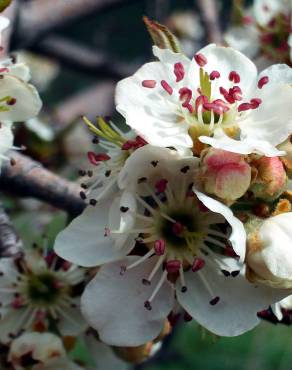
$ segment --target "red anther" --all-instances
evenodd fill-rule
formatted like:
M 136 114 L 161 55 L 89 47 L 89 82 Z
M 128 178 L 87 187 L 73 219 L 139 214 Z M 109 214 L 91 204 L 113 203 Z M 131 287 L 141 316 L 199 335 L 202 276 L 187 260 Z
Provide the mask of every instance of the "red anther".
M 172 227 L 172 229 L 173 233 L 177 236 L 180 236 L 184 229 L 184 227 L 181 223 L 177 222 L 175 222 Z
M 62 264 L 62 268 L 64 271 L 68 271 L 72 265 L 70 262 L 66 261 L 65 260 Z
M 181 266 L 181 262 L 178 260 L 171 260 L 166 262 L 165 267 L 168 273 L 174 273 L 178 272 Z
M 59 281 L 54 281 L 53 283 L 53 287 L 57 290 L 58 290 L 64 287 L 63 283 Z
M 4 68 L 0 68 L 0 73 L 9 72 L 9 69 L 5 67 Z
M 227 102 L 231 104 L 235 103 L 235 100 L 229 93 L 225 88 L 221 87 L 219 89 L 220 92 L 224 97 Z
M 238 108 L 238 112 L 246 111 L 252 109 L 252 105 L 249 103 L 243 103 L 239 105 Z
M 191 112 L 192 114 L 193 108 L 190 103 L 190 102 L 192 98 L 192 92 L 189 88 L 185 87 L 184 87 L 179 90 L 180 98 L 180 100 L 184 100 L 184 103 L 183 101 L 182 106 L 186 108 Z
M 220 72 L 215 70 L 211 72 L 209 78 L 211 79 L 209 80 L 214 80 L 218 78 L 220 78 Z
M 220 99 L 217 99 L 213 101 L 214 105 L 215 103 L 217 107 L 218 105 L 223 111 L 223 113 L 227 112 L 229 110 L 229 106 L 224 101 Z M 218 114 L 220 114 L 219 112 Z
M 235 83 L 239 83 L 240 82 L 240 78 L 239 74 L 235 71 L 231 71 L 229 74 L 229 80 Z
M 254 109 L 258 108 L 259 106 L 262 102 L 263 101 L 259 98 L 254 98 L 250 100 L 251 108 Z
M 252 24 L 253 22 L 253 18 L 250 16 L 243 16 L 242 20 L 243 24 L 248 25 Z
M 164 255 L 166 247 L 166 244 L 164 240 L 162 239 L 158 239 L 160 240 L 156 240 L 154 244 L 154 249 L 157 256 L 161 256 Z
M 155 187 L 158 193 L 163 193 L 166 189 L 168 182 L 168 180 L 164 179 L 160 179 L 162 180 L 157 181 L 155 185 Z
M 23 307 L 24 302 L 23 298 L 18 296 L 18 297 L 15 298 L 11 303 L 11 307 L 14 309 L 19 309 Z
M 130 140 L 126 141 L 122 146 L 121 149 L 124 150 L 129 150 L 135 148 L 136 144 L 136 142 L 132 140 Z
M 203 54 L 199 53 L 197 54 L 195 54 L 194 58 L 197 64 L 201 67 L 205 66 L 207 63 L 207 59 Z
M 269 77 L 267 76 L 263 76 L 263 78 L 262 76 L 258 82 L 258 88 L 260 89 L 269 82 Z
M 215 305 L 220 301 L 220 297 L 218 296 L 214 297 L 213 299 L 211 299 L 209 303 L 210 303 L 210 305 L 214 306 Z
M 164 80 L 162 80 L 161 83 L 162 88 L 170 95 L 172 95 L 173 91 L 172 87 Z
M 142 82 L 142 86 L 148 88 L 153 88 L 155 87 L 157 82 L 154 80 L 143 80 Z
M 196 112 L 198 112 L 198 108 L 202 105 L 202 108 L 204 104 L 207 103 L 208 103 L 208 99 L 205 95 L 201 95 L 197 97 L 195 102 L 195 106 Z
M 242 100 L 242 91 L 239 86 L 235 86 L 229 89 L 229 95 L 233 97 L 232 98 L 238 101 Z
M 176 82 L 181 82 L 179 81 L 183 80 L 184 76 L 185 76 L 185 72 L 184 67 L 182 63 L 178 62 L 179 63 L 175 63 L 174 68 L 174 73 L 176 77 Z
M 187 312 L 184 312 L 184 320 L 185 322 L 189 322 L 193 320 L 192 316 Z
M 267 33 L 269 34 L 264 34 L 260 36 L 260 39 L 262 43 L 266 44 L 270 44 L 273 40 L 273 34 L 271 34 Z
M 39 321 L 43 321 L 46 317 L 46 313 L 43 311 L 37 311 L 36 315 L 35 316 L 36 320 Z
M 192 271 L 195 272 L 196 272 L 202 269 L 205 265 L 205 261 L 203 259 L 196 257 L 193 262 L 192 267 Z
M 107 227 L 105 227 L 104 230 L 104 237 L 108 237 L 110 234 L 110 229 Z
M 89 152 L 87 153 L 90 163 L 96 166 L 101 162 L 106 161 L 110 159 L 110 155 L 109 157 L 106 153 L 103 153 L 97 154 L 93 152 Z
M 137 137 L 136 135 L 135 144 L 136 142 L 136 147 L 139 148 L 148 144 L 148 143 L 145 139 L 138 135 Z

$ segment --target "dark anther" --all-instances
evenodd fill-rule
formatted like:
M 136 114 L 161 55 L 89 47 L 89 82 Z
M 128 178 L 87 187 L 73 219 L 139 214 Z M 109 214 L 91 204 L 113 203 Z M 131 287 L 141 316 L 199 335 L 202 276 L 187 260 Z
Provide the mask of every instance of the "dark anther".
M 92 170 L 88 170 L 87 173 L 88 177 L 92 177 L 93 175 L 93 171 Z
M 111 170 L 107 170 L 105 173 L 105 176 L 108 177 L 111 175 Z
M 82 191 L 81 190 L 80 195 L 81 199 L 85 200 L 87 198 L 85 193 Z
M 221 272 L 222 272 L 224 276 L 229 277 L 231 275 L 229 271 L 222 269 Z
M 184 285 L 181 289 L 182 294 L 183 293 L 186 293 L 187 291 L 187 287 L 185 286 Z
M 182 167 L 180 171 L 183 173 L 187 173 L 189 171 L 190 167 L 187 165 L 188 166 L 184 166 L 183 169 Z
M 98 144 L 99 142 L 99 138 L 96 136 L 94 136 L 92 140 L 93 145 L 94 144 Z
M 142 183 L 148 180 L 147 179 L 146 177 L 142 177 L 138 179 L 138 184 Z
M 84 183 L 82 183 L 80 184 L 81 188 L 86 189 L 89 187 Z
M 232 271 L 231 274 L 232 277 L 236 277 L 240 274 L 240 270 L 234 270 L 236 271 Z
M 149 286 L 150 284 L 151 286 L 151 282 L 148 280 L 144 278 L 142 280 L 142 284 L 145 285 Z
M 92 198 L 93 199 L 90 199 L 89 203 L 91 206 L 95 206 L 97 204 L 97 200 Z
M 151 164 L 153 167 L 156 167 L 159 161 L 152 161 Z
M 210 300 L 209 304 L 210 302 L 210 305 L 214 306 L 215 305 L 220 301 L 220 297 L 216 296 L 218 297 L 216 297 L 211 300 Z
M 83 176 L 82 177 L 86 175 L 86 171 L 85 170 L 81 170 L 81 168 L 78 172 L 79 176 Z
M 122 213 L 126 213 L 129 209 L 129 207 L 122 206 L 121 205 L 120 210 Z
M 144 303 L 144 307 L 149 311 L 153 310 L 152 309 L 151 303 L 149 301 L 145 301 Z

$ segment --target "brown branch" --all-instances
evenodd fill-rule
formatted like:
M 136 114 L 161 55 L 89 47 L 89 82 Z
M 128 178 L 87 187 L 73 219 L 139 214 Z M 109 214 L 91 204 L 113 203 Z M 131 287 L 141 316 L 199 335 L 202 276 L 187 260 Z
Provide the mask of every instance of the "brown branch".
M 221 44 L 223 39 L 222 38 L 222 34 L 219 20 L 219 16 L 218 1 L 214 0 L 198 0 L 197 2 L 201 13 L 202 20 L 205 26 L 207 33 L 208 40 L 209 42 L 213 42 L 217 44 Z
M 99 74 L 116 79 L 120 79 L 133 73 L 140 65 L 118 61 L 102 52 L 95 50 L 84 45 L 59 36 L 54 36 L 52 35 L 39 42 L 31 48 L 31 50 L 57 59 L 61 63 L 67 66 L 72 67 L 76 70 L 90 74 Z
M 4 257 L 8 257 L 15 256 L 20 253 L 23 246 L 21 241 L 16 234 L 13 226 L 9 218 L 4 209 L 3 205 L 0 202 L 0 258 Z
M 41 164 L 17 152 L 9 151 L 8 156 L 13 159 L 14 165 L 12 165 L 8 162 L 3 166 L 0 178 L 0 189 L 23 197 L 33 197 L 48 203 L 58 208 L 67 211 L 71 216 L 76 216 L 82 212 L 85 206 L 79 195 L 81 189 L 76 184 L 61 178 L 57 175 L 44 168 Z

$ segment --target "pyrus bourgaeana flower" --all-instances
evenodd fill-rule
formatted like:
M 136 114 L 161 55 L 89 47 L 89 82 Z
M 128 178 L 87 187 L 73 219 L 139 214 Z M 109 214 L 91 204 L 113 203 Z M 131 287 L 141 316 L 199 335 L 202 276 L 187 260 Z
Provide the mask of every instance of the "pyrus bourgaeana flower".
M 246 234 L 242 223 L 235 217 L 227 206 L 203 194 L 193 186 L 194 176 L 198 168 L 198 159 L 194 157 L 182 157 L 174 150 L 147 145 L 136 150 L 127 160 L 119 176 L 120 192 L 113 198 L 104 199 L 94 207 L 89 207 L 62 232 L 57 236 L 54 250 L 65 259 L 89 267 L 102 265 L 95 278 L 88 284 L 82 298 L 82 310 L 89 323 L 97 330 L 102 341 L 114 345 L 137 346 L 155 338 L 161 330 L 165 319 L 172 310 L 176 299 L 183 308 L 202 325 L 214 333 L 230 336 L 237 335 L 255 326 L 259 322 L 256 313 L 271 303 L 271 289 L 255 286 L 247 282 L 244 275 L 244 266 Z
M 81 293 L 80 288 L 85 285 L 85 271 L 62 260 L 52 252 L 42 255 L 39 250 L 25 251 L 24 257 L 16 258 L 2 258 L 0 262 L 0 311 L 1 315 L 0 320 L 0 342 L 7 343 L 23 330 L 32 330 L 35 328 L 42 328 L 43 330 L 49 327 L 50 323 L 54 322 L 60 332 L 65 335 L 77 335 L 84 330 L 87 326 L 82 317 L 79 306 Z
M 291 21 L 292 5 L 290 0 L 254 0 L 253 6 L 247 10 L 242 9 L 243 15 L 237 24 L 231 27 L 225 35 L 226 42 L 232 47 L 242 52 L 251 58 L 259 57 L 260 63 L 271 64 L 274 62 L 291 64 L 291 45 L 292 41 L 291 30 Z
M 292 98 L 291 70 L 288 66 L 276 65 L 258 74 L 256 67 L 247 57 L 232 48 L 218 47 L 212 44 L 199 51 L 191 61 L 182 54 L 153 46 L 153 53 L 160 61 L 148 63 L 141 67 L 134 75 L 119 82 L 117 86 L 116 95 L 117 110 L 125 117 L 127 124 L 151 144 L 164 147 L 173 147 L 180 151 L 188 152 L 192 148 L 197 156 L 198 141 L 216 148 L 242 154 L 256 153 L 272 156 L 284 154 L 274 147 L 286 140 L 292 130 L 292 107 L 290 103 Z
M 290 255 L 292 251 L 291 244 L 291 230 L 292 212 L 287 212 L 269 218 L 265 220 L 255 220 L 255 224 L 253 227 L 253 231 L 248 233 L 248 244 L 246 261 L 248 268 L 248 276 L 251 281 L 258 282 L 271 286 L 284 289 L 292 289 L 292 259 Z
M 16 339 L 12 341 L 9 352 L 8 358 L 8 362 L 12 365 L 14 370 L 80 370 L 85 369 L 78 366 L 69 359 L 61 339 L 57 335 L 47 332 L 42 333 L 36 332 L 26 332 Z

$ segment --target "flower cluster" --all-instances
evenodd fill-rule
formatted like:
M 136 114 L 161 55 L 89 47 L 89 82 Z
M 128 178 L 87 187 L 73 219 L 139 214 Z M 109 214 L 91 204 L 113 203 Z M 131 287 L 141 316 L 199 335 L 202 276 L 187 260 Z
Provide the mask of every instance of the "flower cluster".
M 58 255 L 71 263 L 94 269 L 94 276 L 86 287 L 81 299 L 82 311 L 87 321 L 98 333 L 101 340 L 113 346 L 139 346 L 151 340 L 158 340 L 167 323 L 182 314 L 186 320 L 192 318 L 216 335 L 235 336 L 257 326 L 261 312 L 292 293 L 292 267 L 288 257 L 291 239 L 288 228 L 292 218 L 289 189 L 289 136 L 292 131 L 292 71 L 287 65 L 275 65 L 258 74 L 256 66 L 246 57 L 235 49 L 210 45 L 199 51 L 190 61 L 184 54 L 154 46 L 153 51 L 158 60 L 144 65 L 134 75 L 119 82 L 116 91 L 116 105 L 131 130 L 125 134 L 112 123 L 99 118 L 96 125 L 85 118 L 86 123 L 95 136 L 96 151 L 88 153 L 89 169 L 81 170 L 83 190 L 80 195 L 89 204 L 84 212 L 70 223 L 57 237 L 54 248 Z
M 225 36 L 226 42 L 231 46 L 241 51 L 252 58 L 257 58 L 259 65 L 268 64 L 275 62 L 281 62 L 291 65 L 292 58 L 291 47 L 292 43 L 291 28 L 291 21 L 292 9 L 290 0 L 255 0 L 252 8 L 246 10 L 242 9 L 236 10 L 242 14 L 238 18 L 235 25 L 229 29 Z

